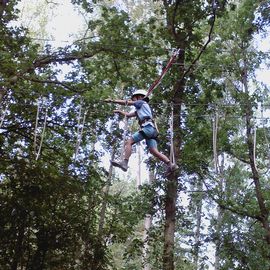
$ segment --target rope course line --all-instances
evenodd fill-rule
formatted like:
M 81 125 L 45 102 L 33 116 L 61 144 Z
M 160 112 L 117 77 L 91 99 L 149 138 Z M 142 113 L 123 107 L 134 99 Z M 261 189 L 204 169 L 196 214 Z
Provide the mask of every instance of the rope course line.
M 208 106 L 209 108 L 212 107 L 230 107 L 235 108 L 233 107 L 239 108 L 240 106 L 244 106 L 250 104 L 248 103 L 243 103 L 239 104 L 233 103 L 189 103 L 176 103 L 170 104 L 172 103 L 166 103 L 154 102 L 150 101 L 150 104 L 153 105 L 160 105 L 155 107 L 163 108 L 167 108 L 173 106 L 175 106 L 173 107 L 183 105 L 186 107 L 197 107 L 201 106 L 205 107 Z M 87 101 L 88 104 L 94 104 L 92 105 L 101 104 L 105 104 L 108 106 L 113 106 L 115 105 L 111 105 L 102 100 L 96 100 L 92 101 Z M 96 107 L 94 108 L 90 106 L 85 106 L 85 108 L 89 109 L 92 111 L 101 111 L 100 107 Z M 23 104 L 23 107 L 32 107 L 36 105 L 30 104 Z M 270 104 L 263 104 L 264 108 L 270 108 Z M 260 103 L 256 103 L 257 106 Z M 66 108 L 64 105 L 63 108 Z M 12 103 L 15 104 L 17 103 Z
M 111 43 L 99 43 L 99 41 L 96 41 L 92 44 L 90 45 L 96 46 L 94 45 L 99 45 L 104 47 L 113 48 L 124 48 L 122 49 L 130 48 L 134 48 L 150 50 L 153 49 L 153 51 L 156 51 L 159 55 L 160 53 L 160 48 L 159 48 L 156 50 L 152 47 L 144 45 L 141 46 L 136 44 L 132 45 L 129 43 L 116 44 L 112 45 Z M 99 38 L 100 37 L 87 37 L 85 38 L 71 41 L 67 40 L 46 39 L 38 38 L 32 38 L 32 40 L 41 41 L 53 42 L 68 43 L 72 43 L 68 46 L 77 45 L 76 43 L 78 43 L 83 40 Z M 165 51 L 163 52 L 171 52 L 175 50 L 174 48 L 163 48 L 161 49 Z M 229 50 L 224 49 L 220 49 L 219 48 L 218 53 L 228 52 Z M 182 51 L 189 52 L 193 52 L 193 50 L 180 48 Z M 123 60 L 125 59 L 124 57 Z
M 175 60 L 180 51 L 180 49 L 176 50 L 175 50 L 172 55 L 166 66 L 163 70 L 161 74 L 158 78 L 158 79 L 154 81 L 154 82 L 150 87 L 147 92 L 146 96 L 144 97 L 148 97 L 152 92 L 160 83 L 164 76 L 165 76 L 169 69 L 172 65 L 172 64 Z
M 233 71 L 239 71 L 239 67 L 236 67 L 236 65 L 230 64 L 231 65 L 219 64 L 211 64 L 195 63 L 191 63 L 188 62 L 184 63 L 172 63 L 173 66 L 180 66 L 185 68 L 186 70 L 193 67 L 197 69 L 210 67 L 215 68 L 215 67 L 220 68 L 224 71 L 228 71 L 226 70 Z M 137 62 L 141 63 L 142 59 L 143 58 L 133 58 L 127 59 L 127 57 L 126 55 L 125 57 L 121 58 L 117 58 L 113 57 L 113 61 L 118 62 L 122 62 L 127 63 L 127 60 L 128 60 L 131 62 Z M 153 60 L 152 62 L 148 61 L 147 60 L 147 64 L 151 66 L 161 65 L 164 63 L 160 63 L 164 60 L 158 60 L 160 61 Z M 261 66 L 260 70 L 263 70 L 268 71 L 268 69 L 267 67 L 263 68 Z M 185 50 L 180 49 L 183 51 Z

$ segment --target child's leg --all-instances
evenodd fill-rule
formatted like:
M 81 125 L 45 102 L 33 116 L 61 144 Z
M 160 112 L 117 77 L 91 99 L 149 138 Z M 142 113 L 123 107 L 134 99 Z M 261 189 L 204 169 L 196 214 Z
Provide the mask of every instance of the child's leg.
M 132 153 L 132 145 L 137 142 L 143 139 L 142 134 L 141 136 L 139 132 L 136 132 L 133 136 L 126 141 L 125 144 L 124 160 L 118 161 L 113 160 L 111 161 L 112 165 L 120 168 L 124 171 L 127 171 L 128 167 L 128 162 L 130 157 Z
M 163 154 L 159 152 L 157 148 L 153 147 L 150 147 L 149 150 L 152 155 L 156 157 L 160 160 L 167 164 L 170 162 L 169 158 Z
M 128 161 L 132 153 L 132 146 L 135 142 L 132 137 L 128 139 L 125 143 L 125 150 L 124 159 Z
M 157 157 L 157 158 L 165 163 L 167 167 L 166 172 L 166 176 L 168 176 L 173 172 L 178 169 L 178 168 L 177 164 L 172 163 L 167 156 L 166 156 L 158 151 L 157 146 L 157 144 L 155 140 L 153 139 L 149 139 L 151 140 L 147 140 L 147 144 L 149 148 L 150 153 L 154 155 L 153 156 Z

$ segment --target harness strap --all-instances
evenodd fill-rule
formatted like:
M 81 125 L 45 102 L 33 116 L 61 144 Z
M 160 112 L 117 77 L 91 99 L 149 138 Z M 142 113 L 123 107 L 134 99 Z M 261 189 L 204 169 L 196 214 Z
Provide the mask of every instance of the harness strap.
M 151 136 L 149 136 L 142 130 L 139 131 L 139 132 L 143 137 L 145 139 L 153 139 L 157 140 L 158 134 L 159 134 L 157 130 L 155 128 L 155 130 Z
M 147 117 L 143 119 L 142 120 L 138 119 L 140 127 L 141 126 L 143 126 L 141 125 L 147 122 L 151 122 L 154 123 L 153 119 L 149 117 Z

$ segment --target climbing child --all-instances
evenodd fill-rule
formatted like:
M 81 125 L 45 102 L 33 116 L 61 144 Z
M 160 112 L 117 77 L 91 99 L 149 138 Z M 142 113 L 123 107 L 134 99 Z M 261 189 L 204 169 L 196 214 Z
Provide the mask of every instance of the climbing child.
M 128 162 L 132 152 L 132 145 L 145 139 L 146 140 L 146 144 L 151 154 L 159 159 L 165 163 L 167 167 L 166 173 L 167 177 L 169 175 L 179 167 L 170 161 L 168 157 L 158 151 L 157 146 L 157 137 L 158 133 L 155 127 L 153 120 L 151 109 L 148 103 L 150 99 L 146 95 L 146 91 L 142 90 L 138 90 L 133 93 L 131 100 L 114 100 L 110 99 L 104 100 L 109 103 L 114 103 L 122 105 L 135 106 L 135 112 L 127 112 L 119 110 L 114 110 L 114 113 L 120 114 L 129 118 L 132 117 L 137 117 L 141 129 L 133 134 L 125 143 L 124 161 L 111 161 L 112 165 L 120 168 L 124 171 L 127 171 L 128 167 Z

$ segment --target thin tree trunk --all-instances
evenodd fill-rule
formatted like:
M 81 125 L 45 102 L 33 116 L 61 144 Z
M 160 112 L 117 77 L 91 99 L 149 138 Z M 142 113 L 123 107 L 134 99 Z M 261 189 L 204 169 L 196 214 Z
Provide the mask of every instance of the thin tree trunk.
M 144 244 L 143 249 L 143 269 L 145 270 L 149 270 L 151 269 L 148 257 L 149 249 L 148 239 L 149 231 L 151 227 L 152 221 L 152 217 L 149 213 L 148 215 L 146 215 L 144 222 L 144 231 L 143 240 Z
M 14 254 L 11 266 L 11 270 L 17 270 L 18 265 L 21 258 L 22 253 L 22 249 L 24 237 L 25 229 L 25 217 L 23 217 L 22 221 L 21 219 L 21 224 L 19 226 L 18 231 L 18 235 L 16 243 L 14 250 Z
M 102 233 L 105 221 L 105 215 L 107 204 L 107 197 L 109 193 L 111 183 L 112 179 L 112 172 L 113 168 L 112 164 L 110 164 L 108 176 L 104 192 L 104 195 L 101 209 L 99 223 L 98 235 L 101 235 Z M 113 147 L 111 155 L 111 160 L 114 160 L 115 154 L 115 150 Z
M 148 241 L 149 231 L 151 227 L 152 223 L 152 216 L 151 214 L 147 214 L 144 221 L 144 229 L 143 240 L 144 244 L 143 249 L 143 269 L 146 270 L 151 270 L 151 266 L 149 262 L 148 256 L 149 252 L 149 246 Z M 149 175 L 149 184 L 153 183 L 154 179 L 154 174 L 150 170 Z
M 203 193 L 201 192 L 198 199 L 196 213 L 196 224 L 195 239 L 194 258 L 195 269 L 199 269 L 199 255 L 200 251 L 201 227 L 202 215 L 203 197 Z M 203 187 L 202 181 L 199 181 L 196 188 L 198 189 L 196 190 L 202 191 Z
M 0 87 L 0 104 L 1 104 L 4 97 L 7 92 L 7 89 L 3 87 Z M 0 107 L 2 107 L 1 105 Z
M 222 226 L 223 214 L 224 210 L 220 207 L 218 205 L 217 218 L 217 224 L 215 228 L 215 232 L 217 236 L 215 242 L 215 251 L 214 264 L 214 268 L 215 270 L 219 270 L 220 268 L 220 256 L 219 256 L 221 248 L 221 239 L 220 241 L 221 231 Z

